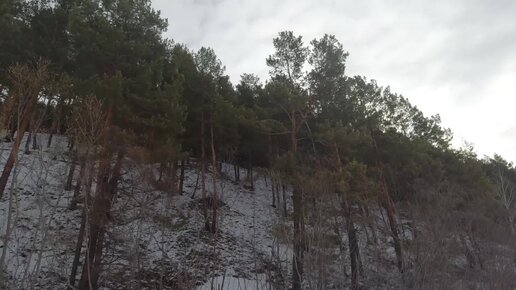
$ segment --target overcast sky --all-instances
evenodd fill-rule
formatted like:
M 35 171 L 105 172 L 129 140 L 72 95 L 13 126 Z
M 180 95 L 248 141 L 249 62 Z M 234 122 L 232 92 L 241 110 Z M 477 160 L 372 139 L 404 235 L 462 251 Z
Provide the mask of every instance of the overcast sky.
M 390 85 L 392 90 L 407 97 L 427 115 L 439 113 L 445 126 L 452 129 L 455 137 L 454 144 L 460 146 L 465 140 L 473 143 L 480 155 L 498 153 L 512 161 L 516 161 L 516 1 L 508 0 L 398 1 L 292 0 L 154 0 L 154 7 L 162 11 L 162 16 L 170 20 L 167 36 L 196 50 L 202 46 L 212 47 L 225 65 L 233 83 L 238 83 L 241 73 L 255 73 L 265 80 L 268 72 L 265 62 L 266 57 L 273 52 L 272 39 L 279 31 L 293 30 L 295 34 L 302 35 L 306 43 L 327 33 L 336 35 L 350 54 L 347 64 L 347 75 L 361 75 L 377 80 L 380 86 Z

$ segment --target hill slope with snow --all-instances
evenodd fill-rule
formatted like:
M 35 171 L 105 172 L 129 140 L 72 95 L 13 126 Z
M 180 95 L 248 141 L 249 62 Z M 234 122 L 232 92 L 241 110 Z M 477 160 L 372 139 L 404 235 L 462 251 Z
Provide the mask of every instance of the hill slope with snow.
M 157 176 L 158 166 L 140 165 L 128 159 L 124 163 L 121 182 L 114 204 L 104 244 L 103 261 L 99 285 L 101 289 L 289 289 L 292 272 L 291 210 L 290 191 L 286 190 L 286 216 L 281 205 L 272 206 L 271 180 L 265 172 L 254 172 L 254 190 L 250 189 L 248 180 L 234 182 L 232 165 L 222 164 L 220 177 L 217 181 L 217 192 L 220 197 L 218 223 L 219 229 L 214 235 L 205 230 L 203 210 L 207 200 L 202 198 L 198 165 L 193 159 L 186 165 L 184 193 L 176 196 L 156 189 L 145 177 L 150 168 Z M 0 203 L 0 249 L 4 267 L 0 280 L 5 289 L 66 289 L 73 260 L 84 202 L 80 200 L 76 209 L 69 209 L 74 192 L 64 190 L 70 163 L 66 137 L 59 137 L 51 148 L 32 150 L 30 154 L 20 153 L 19 163 L 9 182 L 9 186 Z M 308 237 L 305 258 L 305 289 L 347 289 L 350 285 L 350 267 L 347 236 L 343 219 L 331 213 L 339 208 L 336 202 L 322 197 L 318 202 L 319 215 L 306 216 Z M 395 289 L 416 287 L 403 280 L 396 266 L 396 259 L 388 226 L 382 211 L 373 209 L 368 220 L 355 220 L 361 256 L 360 263 L 361 275 L 360 286 L 369 289 Z M 454 272 L 445 273 L 446 284 L 460 286 L 464 282 L 453 277 L 464 275 L 464 269 L 468 269 L 466 257 L 461 255 L 450 255 L 448 261 Z M 408 249 L 414 231 L 410 227 L 410 221 L 402 218 L 400 235 Z M 2 165 L 10 150 L 10 143 L 1 143 Z M 212 175 L 208 169 L 206 184 L 207 194 L 212 192 Z M 318 227 L 319 220 L 333 218 L 333 223 L 323 223 L 334 227 Z M 505 254 L 511 252 L 497 246 L 500 264 Z M 47 135 L 38 135 L 39 143 L 45 143 Z

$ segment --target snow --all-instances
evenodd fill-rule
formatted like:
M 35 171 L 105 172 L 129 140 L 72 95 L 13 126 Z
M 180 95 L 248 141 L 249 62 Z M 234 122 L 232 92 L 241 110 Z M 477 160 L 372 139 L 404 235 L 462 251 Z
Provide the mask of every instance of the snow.
M 197 290 L 254 290 L 267 289 L 268 284 L 265 277 L 262 275 L 254 279 L 250 279 L 238 278 L 230 276 L 218 276 L 213 278 L 208 281 L 203 285 L 197 288 Z
M 281 207 L 272 207 L 271 184 L 258 169 L 255 173 L 255 189 L 251 191 L 245 180 L 233 182 L 233 165 L 223 164 L 216 190 L 223 204 L 219 209 L 218 230 L 214 235 L 204 230 L 204 223 L 198 166 L 193 159 L 186 168 L 184 194 L 172 196 L 166 192 L 156 190 L 145 177 L 151 167 L 157 175 L 157 165 L 143 166 L 128 159 L 124 164 L 122 180 L 111 214 L 113 222 L 108 226 L 103 257 L 103 268 L 99 284 L 100 289 L 195 289 L 199 290 L 214 289 L 288 289 L 292 268 L 291 221 L 283 216 Z M 13 190 L 7 189 L 0 203 L 0 253 L 6 251 L 4 274 L 0 273 L 0 288 L 13 289 L 66 289 L 79 229 L 82 203 L 76 211 L 68 208 L 73 192 L 63 190 L 70 163 L 66 137 L 54 136 L 53 147 L 35 150 L 29 155 L 21 153 Z M 342 274 L 350 272 L 345 249 L 337 246 L 306 253 L 306 289 L 314 288 L 310 279 L 317 279 L 318 265 L 308 263 L 327 256 L 325 269 L 328 281 L 326 289 L 342 289 L 349 286 L 349 278 Z M 396 272 L 388 240 L 382 241 L 385 236 L 378 232 L 380 242 L 373 251 L 363 251 L 364 265 L 368 265 L 370 283 L 397 284 L 391 273 Z M 10 151 L 11 143 L 1 143 L 1 170 Z M 8 213 L 12 216 L 10 224 L 14 226 L 5 246 L 5 237 Z M 208 170 L 206 184 L 208 194 L 212 193 L 212 173 Z M 47 134 L 38 134 L 38 144 L 46 144 Z M 291 193 L 287 191 L 287 209 L 291 211 Z M 364 232 L 357 228 L 360 242 L 365 243 Z M 375 253 L 381 253 L 379 262 L 373 262 Z M 333 229 L 322 228 L 317 231 L 331 233 Z M 342 233 L 340 242 L 346 244 L 346 234 Z M 369 246 L 361 243 L 361 251 Z M 397 289 L 385 285 L 384 289 Z M 241 170 L 242 177 L 247 173 Z
M 121 288 L 133 283 L 139 283 L 142 288 L 154 288 L 159 284 L 178 285 L 184 278 L 186 289 L 211 282 L 210 277 L 221 277 L 228 273 L 233 273 L 224 280 L 229 289 L 258 289 L 277 276 L 276 272 L 282 270 L 271 266 L 276 262 L 271 252 L 276 243 L 270 230 L 281 218 L 281 213 L 270 205 L 271 194 L 262 178 L 257 178 L 254 192 L 244 189 L 242 184 L 232 182 L 228 176 L 232 171 L 232 167 L 224 163 L 217 190 L 224 204 L 219 213 L 219 230 L 214 236 L 204 230 L 203 216 L 199 206 L 201 195 L 199 188 L 195 189 L 199 173 L 194 163 L 186 169 L 184 195 L 171 196 L 155 189 L 140 180 L 142 167 L 127 160 L 121 187 L 112 212 L 114 223 L 110 224 L 108 231 L 101 287 L 108 289 Z M 53 147 L 33 151 L 28 155 L 23 154 L 23 140 L 19 156 L 20 160 L 12 192 L 13 203 L 11 224 L 14 225 L 6 250 L 5 287 L 14 288 L 58 289 L 66 287 L 80 223 L 80 209 L 74 210 L 67 209 L 74 192 L 63 190 L 69 166 L 69 160 L 66 137 L 54 136 Z M 9 208 L 10 191 L 8 187 L 0 203 L 0 234 L 5 235 Z M 2 165 L 7 158 L 11 143 L 1 143 Z M 212 175 L 208 173 L 206 183 L 208 193 L 212 190 Z M 46 144 L 47 135 L 38 133 L 38 144 Z M 173 285 L 164 289 L 175 289 Z M 258 285 L 255 277 L 260 277 Z M 195 190 L 196 196 L 191 198 Z

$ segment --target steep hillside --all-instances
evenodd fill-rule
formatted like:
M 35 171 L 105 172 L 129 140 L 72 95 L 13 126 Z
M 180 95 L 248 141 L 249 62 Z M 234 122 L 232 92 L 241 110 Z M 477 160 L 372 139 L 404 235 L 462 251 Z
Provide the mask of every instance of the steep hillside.
M 222 173 L 219 179 L 219 229 L 214 235 L 205 230 L 202 210 L 210 201 L 200 195 L 198 166 L 192 159 L 185 173 L 185 190 L 181 196 L 154 189 L 147 179 L 149 166 L 141 167 L 129 160 L 123 171 L 122 182 L 112 210 L 104 247 L 104 258 L 99 287 L 105 289 L 200 289 L 288 289 L 292 275 L 291 207 L 290 192 L 286 191 L 287 217 L 280 202 L 272 207 L 271 178 L 264 172 L 255 172 L 254 190 L 250 190 L 249 181 L 235 182 L 233 178 L 233 167 L 228 164 L 222 165 Z M 60 136 L 50 149 L 34 150 L 28 155 L 20 154 L 20 163 L 12 177 L 9 190 L 0 203 L 2 254 L 6 268 L 2 276 L 2 283 L 6 289 L 66 289 L 81 221 L 81 214 L 84 203 L 80 200 L 76 209 L 69 209 L 74 192 L 64 190 L 69 164 L 69 159 L 66 138 Z M 386 289 L 415 288 L 418 280 L 414 278 L 420 267 L 429 273 L 423 288 L 428 289 L 437 284 L 449 289 L 493 287 L 510 288 L 514 268 L 506 268 L 514 257 L 513 250 L 494 238 L 476 241 L 467 236 L 449 234 L 446 239 L 457 239 L 464 244 L 466 251 L 452 247 L 453 243 L 447 240 L 435 241 L 440 235 L 425 232 L 428 228 L 421 219 L 402 218 L 400 236 L 404 244 L 406 273 L 401 275 L 396 265 L 396 257 L 388 224 L 382 210 L 376 210 L 371 205 L 371 212 L 355 222 L 360 255 L 361 287 L 368 289 Z M 307 240 L 310 250 L 305 253 L 305 289 L 347 289 L 350 285 L 349 242 L 344 220 L 331 213 L 340 207 L 334 202 L 320 198 L 319 214 L 307 218 Z M 418 243 L 414 235 L 418 228 L 427 244 Z M 432 225 L 437 230 L 451 232 L 442 225 Z M 2 143 L 4 153 L 9 151 L 9 143 Z M 206 185 L 211 185 L 212 174 L 208 173 Z M 415 248 L 412 244 L 429 247 L 424 249 Z M 40 140 L 46 139 L 47 135 L 39 135 Z M 495 257 L 486 259 L 486 253 Z M 440 276 L 440 281 L 432 280 Z
M 105 258 L 100 286 L 105 289 L 203 289 L 269 289 L 287 289 L 292 273 L 291 259 L 290 218 L 284 216 L 284 206 L 272 206 L 271 180 L 256 172 L 254 189 L 250 190 L 248 181 L 234 182 L 229 175 L 234 167 L 224 164 L 219 184 L 220 202 L 219 230 L 214 235 L 205 230 L 202 210 L 208 199 L 202 198 L 199 186 L 199 171 L 192 160 L 185 173 L 185 189 L 182 195 L 174 195 L 154 189 L 145 182 L 144 173 L 148 170 L 129 162 L 124 171 L 122 185 L 115 201 L 105 243 Z M 2 277 L 3 285 L 9 289 L 66 289 L 81 221 L 81 213 L 84 203 L 80 200 L 76 209 L 69 209 L 74 193 L 64 189 L 70 162 L 66 138 L 60 136 L 51 148 L 43 150 L 33 150 L 28 155 L 21 153 L 17 170 L 10 181 L 10 186 L 0 205 L 2 243 L 1 247 L 6 269 Z M 308 253 L 307 270 L 313 268 L 313 275 L 322 270 L 327 272 L 326 283 L 332 289 L 340 289 L 349 284 L 349 264 L 346 260 L 346 243 L 343 235 L 340 242 L 334 240 L 317 254 Z M 392 250 L 388 256 L 376 257 L 364 250 L 364 270 L 372 271 L 366 284 L 384 289 L 391 285 L 394 290 L 398 283 Z M 290 192 L 286 190 L 287 214 L 291 214 Z M 326 266 L 315 264 L 324 254 L 333 257 L 323 262 Z M 377 252 L 388 246 L 386 241 L 381 241 L 375 245 Z M 4 153 L 9 151 L 9 143 L 2 143 Z M 382 258 L 382 263 L 371 263 L 372 259 Z M 49 136 L 39 134 L 40 142 Z M 330 228 L 327 237 L 335 236 Z M 379 240 L 385 239 L 379 231 Z M 208 181 L 213 177 L 208 172 Z

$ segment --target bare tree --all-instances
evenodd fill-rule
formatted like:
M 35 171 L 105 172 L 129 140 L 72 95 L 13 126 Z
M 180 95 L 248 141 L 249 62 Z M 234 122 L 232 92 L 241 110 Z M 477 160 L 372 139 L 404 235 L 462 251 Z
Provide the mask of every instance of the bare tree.
M 89 211 L 91 187 L 94 174 L 94 167 L 97 157 L 98 147 L 101 145 L 106 133 L 108 121 L 107 117 L 104 111 L 102 102 L 94 97 L 87 97 L 82 103 L 77 106 L 72 119 L 70 134 L 75 140 L 74 143 L 77 144 L 77 153 L 81 162 L 81 168 L 72 202 L 76 204 L 79 192 L 83 186 L 84 201 L 81 219 L 81 224 L 78 235 L 69 281 L 69 286 L 74 286 L 79 265 L 81 252 L 86 233 L 90 215 Z
M 17 162 L 19 149 L 24 133 L 29 127 L 40 93 L 49 80 L 48 75 L 48 62 L 40 61 L 35 68 L 31 68 L 25 65 L 16 65 L 10 69 L 10 75 L 11 87 L 9 91 L 9 103 L 11 108 L 15 104 L 17 120 L 16 126 L 18 133 L 12 146 L 11 152 L 5 165 L 2 173 L 0 177 L 0 198 L 2 198 L 7 182 L 15 164 Z M 8 114 L 8 111 L 3 114 Z
M 515 201 L 516 199 L 516 190 L 513 183 L 509 181 L 509 180 L 505 175 L 500 168 L 497 169 L 495 182 L 496 186 L 496 193 L 507 212 L 508 220 L 512 233 L 515 233 L 515 227 L 514 222 L 516 215 Z

